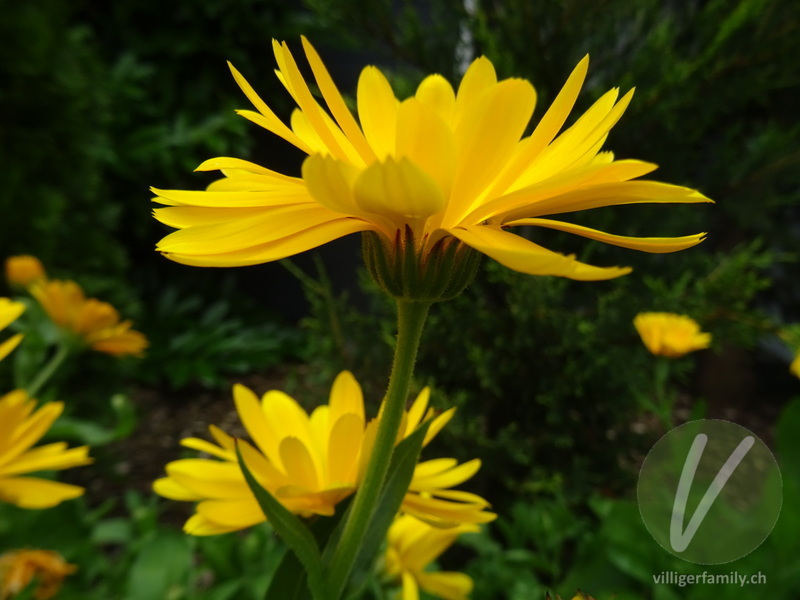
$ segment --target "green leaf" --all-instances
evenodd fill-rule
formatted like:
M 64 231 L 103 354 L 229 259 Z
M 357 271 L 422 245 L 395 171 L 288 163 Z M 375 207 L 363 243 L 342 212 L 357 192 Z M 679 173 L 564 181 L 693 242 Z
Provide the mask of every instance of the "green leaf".
M 313 535 L 303 522 L 286 508 L 257 482 L 247 467 L 237 444 L 236 449 L 237 456 L 240 467 L 249 486 L 269 522 L 306 569 L 308 584 L 314 598 L 322 598 L 322 563 L 318 545 Z
M 190 543 L 186 536 L 174 531 L 163 530 L 152 538 L 140 551 L 129 573 L 126 600 L 151 600 L 155 598 L 168 598 L 181 597 L 185 590 L 192 567 L 193 557 Z
M 361 593 L 361 588 L 365 585 L 372 566 L 385 539 L 387 532 L 399 510 L 411 482 L 421 449 L 431 421 L 427 421 L 397 445 L 393 453 L 387 478 L 384 484 L 378 504 L 365 534 L 356 560 L 351 578 L 351 597 L 358 597 Z M 334 545 L 338 542 L 340 531 L 336 531 L 325 550 L 324 558 L 329 559 L 333 554 Z
M 272 578 L 266 595 L 266 599 L 295 600 L 305 600 L 310 599 L 305 572 L 295 553 L 287 550 L 284 554 Z M 320 517 L 308 526 L 319 546 L 324 546 L 338 528 L 349 508 L 349 500 L 340 506 L 333 517 Z
M 800 438 L 797 434 L 800 429 L 800 399 L 795 399 L 784 408 L 776 428 L 776 442 L 778 454 L 783 476 L 793 480 L 796 485 L 800 485 Z

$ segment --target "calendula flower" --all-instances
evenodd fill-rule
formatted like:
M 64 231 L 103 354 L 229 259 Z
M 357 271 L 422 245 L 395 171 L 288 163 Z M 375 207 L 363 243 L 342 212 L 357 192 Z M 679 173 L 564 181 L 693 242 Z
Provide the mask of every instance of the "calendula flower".
M 101 352 L 118 356 L 127 355 L 141 356 L 148 344 L 144 335 L 138 331 L 132 330 L 130 321 L 121 321 L 117 310 L 111 305 L 93 298 L 86 298 L 82 289 L 73 281 L 51 280 L 32 285 L 30 291 L 54 323 L 92 349 Z
M 211 184 L 206 191 L 153 190 L 163 207 L 155 210 L 156 219 L 177 230 L 158 243 L 158 249 L 173 260 L 190 265 L 223 267 L 265 263 L 300 253 L 354 232 L 374 232 L 390 254 L 411 243 L 423 266 L 430 253 L 466 245 L 514 270 L 535 275 L 555 275 L 581 280 L 607 280 L 628 273 L 630 268 L 592 266 L 547 249 L 506 229 L 521 226 L 535 226 L 564 231 L 619 246 L 649 252 L 671 252 L 688 248 L 702 241 L 704 234 L 672 238 L 619 236 L 544 217 L 604 206 L 641 203 L 690 203 L 710 201 L 696 190 L 639 178 L 655 170 L 657 165 L 637 160 L 616 160 L 610 152 L 600 152 L 607 136 L 630 102 L 632 91 L 620 97 L 617 88 L 606 93 L 570 127 L 559 134 L 574 105 L 588 70 L 588 57 L 580 61 L 530 135 L 524 136 L 534 110 L 537 95 L 532 85 L 524 79 L 498 80 L 492 63 L 484 56 L 473 61 L 456 90 L 440 75 L 426 76 L 410 99 L 398 100 L 384 74 L 368 65 L 360 75 L 357 92 L 357 118 L 350 112 L 316 50 L 303 38 L 304 50 L 326 108 L 314 97 L 286 44 L 273 42 L 278 77 L 297 104 L 289 125 L 283 123 L 232 65 L 233 76 L 256 110 L 238 113 L 307 153 L 300 177 L 291 177 L 248 161 L 227 157 L 209 159 L 197 168 L 201 171 L 220 170 L 225 177 Z
M 66 442 L 56 442 L 32 448 L 53 424 L 63 411 L 63 402 L 51 402 L 35 410 L 36 401 L 32 399 L 22 390 L 15 390 L 0 398 L 0 500 L 23 508 L 38 509 L 52 507 L 65 500 L 75 498 L 83 494 L 84 488 L 74 485 L 23 475 L 39 471 L 61 470 L 94 462 L 88 455 L 88 446 L 67 449 Z
M 4 329 L 24 312 L 25 308 L 24 304 L 6 298 L 0 297 L 0 332 Z M 17 347 L 23 338 L 23 334 L 16 334 L 0 343 L 0 361 L 4 358 Z
M 28 255 L 11 256 L 6 259 L 5 268 L 6 278 L 10 285 L 22 287 L 26 287 L 38 281 L 46 279 L 46 272 L 40 260 L 34 256 Z
M 710 345 L 712 338 L 711 334 L 702 332 L 697 322 L 687 316 L 670 313 L 647 312 L 638 314 L 634 320 L 634 325 L 647 349 L 653 354 L 674 358 L 680 357 L 694 351 L 706 348 Z
M 234 398 L 239 415 L 254 444 L 238 441 L 245 462 L 259 483 L 292 512 L 305 516 L 334 514 L 336 504 L 353 493 L 364 475 L 377 428 L 376 420 L 366 424 L 361 388 L 353 376 L 345 371 L 337 377 L 332 387 L 328 404 L 316 408 L 310 415 L 292 398 L 280 391 L 269 391 L 260 399 L 242 384 L 234 386 Z M 236 457 L 234 439 L 212 424 L 208 429 L 217 444 L 196 438 L 182 439 L 182 445 L 208 454 L 221 460 L 202 458 L 176 460 L 166 466 L 168 476 L 154 482 L 154 491 L 170 499 L 199 502 L 195 513 L 186 523 L 185 532 L 195 535 L 210 535 L 243 529 L 266 519 L 244 478 Z M 442 459 L 419 464 L 402 509 L 446 525 L 465 522 L 487 522 L 496 516 L 484 510 L 489 503 L 475 495 L 448 489 L 471 477 L 479 466 L 478 460 L 458 466 L 455 460 Z M 452 417 L 453 409 L 435 417 L 427 408 L 429 392 L 422 392 L 407 413 L 398 441 L 417 427 L 423 419 L 433 418 L 425 439 L 426 445 Z
M 5 600 L 15 597 L 34 581 L 36 582 L 33 597 L 39 600 L 45 600 L 55 597 L 59 590 L 64 578 L 77 570 L 77 566 L 67 563 L 59 553 L 48 550 L 18 550 L 5 553 L 0 558 L 0 600 Z
M 449 600 L 466 600 L 473 589 L 472 579 L 465 574 L 454 572 L 434 572 L 426 568 L 454 543 L 461 534 L 479 531 L 479 526 L 472 524 L 463 524 L 446 529 L 432 526 L 409 515 L 401 515 L 396 518 L 387 534 L 387 549 L 385 555 L 385 571 L 388 576 L 402 582 L 402 600 L 418 600 L 420 588 L 437 598 Z

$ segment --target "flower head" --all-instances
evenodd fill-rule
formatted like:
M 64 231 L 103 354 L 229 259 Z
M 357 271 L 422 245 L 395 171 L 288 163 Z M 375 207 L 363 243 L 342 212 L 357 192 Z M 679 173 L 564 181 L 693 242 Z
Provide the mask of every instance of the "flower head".
M 12 286 L 26 287 L 34 283 L 46 279 L 46 273 L 41 261 L 36 257 L 29 255 L 19 255 L 10 257 L 6 259 L 5 267 L 6 279 Z
M 56 552 L 48 550 L 18 550 L 5 553 L 0 558 L 0 600 L 4 600 L 15 597 L 27 587 L 33 580 L 37 582 L 33 597 L 37 600 L 45 600 L 55 597 L 64 578 L 77 570 L 76 566 L 66 562 L 61 555 Z
M 0 297 L 0 332 L 4 329 L 24 312 L 25 308 L 24 304 L 19 302 L 13 301 L 8 298 Z M 6 357 L 11 351 L 13 351 L 23 338 L 23 334 L 17 334 L 0 343 L 0 360 Z
M 0 500 L 24 508 L 38 509 L 52 507 L 63 501 L 83 495 L 84 489 L 78 486 L 39 478 L 20 476 L 25 474 L 40 471 L 61 470 L 94 462 L 88 456 L 88 446 L 67 449 L 66 442 L 51 443 L 35 448 L 31 448 L 47 431 L 63 411 L 63 402 L 51 402 L 34 411 L 36 402 L 22 390 L 15 390 L 0 398 Z
M 466 245 L 514 270 L 537 275 L 555 275 L 582 280 L 608 279 L 629 273 L 629 268 L 591 266 L 547 249 L 505 229 L 520 226 L 535 226 L 564 231 L 619 246 L 650 252 L 671 252 L 688 248 L 702 241 L 704 234 L 673 238 L 642 238 L 619 236 L 543 217 L 605 206 L 640 203 L 709 202 L 696 190 L 638 178 L 655 170 L 655 164 L 634 160 L 616 160 L 610 152 L 600 152 L 607 136 L 630 102 L 632 91 L 620 97 L 617 88 L 606 93 L 570 127 L 559 134 L 571 112 L 588 70 L 588 57 L 581 60 L 530 135 L 524 135 L 534 110 L 537 95 L 528 80 L 516 79 L 498 80 L 493 65 L 485 56 L 474 60 L 456 90 L 440 75 L 426 76 L 410 99 L 398 100 L 385 76 L 375 66 L 363 69 L 357 91 L 357 118 L 351 113 L 316 51 L 304 38 L 303 47 L 325 107 L 313 95 L 286 43 L 273 42 L 279 79 L 298 105 L 288 125 L 282 122 L 233 66 L 233 76 L 257 111 L 242 110 L 238 113 L 309 154 L 302 166 L 302 177 L 292 177 L 244 160 L 226 157 L 210 159 L 197 168 L 201 171 L 220 170 L 225 177 L 211 184 L 206 191 L 153 190 L 163 207 L 155 210 L 155 217 L 177 230 L 162 240 L 157 248 L 172 260 L 196 266 L 234 266 L 264 263 L 297 254 L 354 232 L 375 232 L 391 253 L 398 238 L 404 244 L 413 243 L 424 262 L 426 253 L 450 244 Z
M 345 371 L 337 377 L 331 389 L 329 403 L 316 408 L 310 415 L 292 398 L 280 391 L 269 391 L 260 399 L 245 386 L 234 386 L 234 398 L 238 413 L 253 443 L 238 441 L 242 456 L 258 482 L 292 512 L 305 516 L 334 514 L 336 504 L 353 493 L 363 478 L 377 428 L 377 421 L 366 422 L 361 388 L 353 376 Z M 208 454 L 221 460 L 201 458 L 176 460 L 166 466 L 168 476 L 154 482 L 154 491 L 167 498 L 199 502 L 195 514 L 186 522 L 185 531 L 195 535 L 210 535 L 242 529 L 264 521 L 265 517 L 244 478 L 236 457 L 234 439 L 212 424 L 209 429 L 216 443 L 196 438 L 182 439 L 182 445 Z M 440 459 L 419 464 L 402 509 L 443 525 L 465 522 L 487 522 L 496 516 L 484 510 L 489 504 L 475 494 L 448 489 L 470 478 L 479 467 L 479 460 L 459 465 L 453 459 Z M 424 443 L 429 442 L 453 416 L 452 409 L 435 417 L 427 410 L 428 392 L 424 391 L 405 415 L 405 425 L 398 436 L 400 440 L 415 429 L 424 418 L 433 418 Z
M 472 524 L 463 524 L 446 529 L 432 526 L 409 515 L 401 515 L 396 518 L 387 533 L 387 548 L 385 556 L 385 570 L 387 575 L 402 582 L 402 600 L 410 600 L 419 598 L 419 588 L 438 598 L 449 600 L 466 600 L 472 590 L 473 584 L 472 579 L 465 574 L 454 572 L 432 572 L 425 569 L 456 541 L 460 534 L 479 531 L 479 526 Z
M 634 320 L 634 325 L 647 349 L 653 354 L 674 358 L 680 357 L 694 351 L 706 348 L 710 345 L 712 338 L 711 334 L 702 332 L 697 322 L 687 316 L 670 313 L 639 313 Z
M 118 313 L 112 305 L 93 298 L 86 298 L 82 289 L 73 281 L 50 280 L 33 285 L 30 289 L 31 293 L 56 325 L 78 338 L 93 350 L 119 356 L 130 355 L 140 356 L 148 345 L 145 336 L 140 332 L 130 329 L 132 323 L 128 321 L 121 321 Z

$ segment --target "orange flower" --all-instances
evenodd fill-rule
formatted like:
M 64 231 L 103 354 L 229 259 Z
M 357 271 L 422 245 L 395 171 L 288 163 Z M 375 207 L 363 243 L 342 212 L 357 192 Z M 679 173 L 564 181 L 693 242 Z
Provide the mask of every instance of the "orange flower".
M 634 324 L 644 344 L 652 354 L 664 356 L 671 358 L 677 358 L 694 351 L 706 348 L 711 344 L 711 334 L 702 332 L 698 323 L 687 316 L 670 313 L 659 313 L 651 312 L 638 314 L 634 320 Z
M 121 321 L 118 313 L 114 307 L 107 303 L 93 298 L 86 298 L 81 288 L 73 281 L 50 280 L 33 285 L 30 291 L 56 325 L 78 336 L 83 342 L 94 350 L 118 356 L 130 354 L 141 356 L 148 343 L 143 333 L 129 329 L 133 323 L 129 321 Z
M 41 600 L 52 598 L 56 595 L 64 578 L 77 570 L 77 566 L 68 563 L 56 552 L 48 550 L 19 550 L 6 553 L 0 556 L 0 600 L 5 600 L 13 597 L 22 591 L 34 580 L 38 581 L 34 593 L 34 598 Z
M 5 265 L 6 277 L 8 282 L 13 286 L 26 287 L 32 284 L 45 279 L 46 275 L 45 269 L 39 259 L 30 255 L 20 255 L 7 258 Z

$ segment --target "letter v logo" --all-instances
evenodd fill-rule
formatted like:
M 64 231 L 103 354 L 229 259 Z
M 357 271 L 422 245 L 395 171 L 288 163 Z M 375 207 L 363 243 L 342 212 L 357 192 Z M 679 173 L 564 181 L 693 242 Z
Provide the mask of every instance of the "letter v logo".
M 695 438 L 684 463 L 676 493 L 672 511 L 670 527 L 670 543 L 674 552 L 684 552 L 689 545 L 714 502 L 735 470 L 753 446 L 756 439 L 752 436 L 745 437 L 730 455 L 713 480 L 700 501 L 685 530 L 683 530 L 687 501 L 697 469 L 708 441 L 707 434 L 700 433 Z

